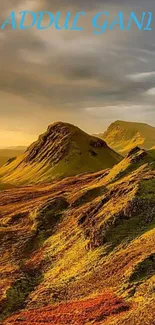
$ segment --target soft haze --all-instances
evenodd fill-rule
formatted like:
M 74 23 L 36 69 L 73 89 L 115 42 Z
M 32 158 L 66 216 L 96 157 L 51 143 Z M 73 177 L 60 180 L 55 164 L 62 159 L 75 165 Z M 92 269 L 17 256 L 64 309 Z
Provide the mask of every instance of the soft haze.
M 138 14 L 144 11 L 152 11 L 154 17 L 155 9 L 155 0 L 98 0 L 94 1 L 86 0 L 26 0 L 6 0 L 0 4 L 0 23 L 2 24 L 11 11 L 30 10 L 36 11 L 43 10 L 54 12 L 60 11 L 64 14 L 71 10 L 73 16 L 78 11 L 86 11 L 86 16 L 83 24 L 85 28 L 83 32 L 67 31 L 58 31 L 52 28 L 42 31 L 37 30 L 36 28 L 25 31 L 18 30 L 14 31 L 8 26 L 4 31 L 0 30 L 0 84 L 1 112 L 0 147 L 15 145 L 26 145 L 35 140 L 39 133 L 43 132 L 50 123 L 59 120 L 73 123 L 90 133 L 96 133 L 103 132 L 108 125 L 115 120 L 120 120 L 140 121 L 155 125 L 155 41 L 154 37 L 155 27 L 154 19 L 152 31 L 137 31 L 136 27 L 129 31 L 120 31 L 119 27 L 114 31 L 107 31 L 104 35 L 94 36 L 91 21 L 94 14 L 100 11 L 109 11 L 114 19 L 118 12 L 123 11 L 127 20 L 131 10 Z

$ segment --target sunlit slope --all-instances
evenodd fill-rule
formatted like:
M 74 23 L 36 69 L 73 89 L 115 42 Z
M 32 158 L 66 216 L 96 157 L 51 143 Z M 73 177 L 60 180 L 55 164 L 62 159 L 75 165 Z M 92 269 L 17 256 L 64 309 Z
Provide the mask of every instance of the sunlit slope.
M 154 320 L 155 248 L 155 161 L 145 150 L 135 148 L 116 166 L 111 169 L 67 178 L 60 181 L 55 181 L 49 185 L 37 185 L 0 192 L 0 271 L 1 315 L 6 319 L 4 325 L 47 324 L 65 324 L 87 325 L 92 323 L 96 325 L 106 324 L 131 325 L 139 324 L 152 325 Z M 18 311 L 18 315 L 8 319 L 6 318 Z
M 152 148 L 155 144 L 155 127 L 149 125 L 144 123 L 129 122 L 121 121 L 116 121 L 110 125 L 105 133 L 98 135 L 104 140 L 105 140 L 108 145 L 116 151 L 122 153 L 120 154 L 125 154 L 130 151 L 133 147 L 138 146 L 139 146 L 147 150 Z
M 104 292 L 104 293 L 94 297 L 84 299 L 77 301 L 72 301 L 65 303 L 57 303 L 52 306 L 24 312 L 22 314 L 16 315 L 7 320 L 5 324 L 10 325 L 14 324 L 33 325 L 31 324 L 40 325 L 61 325 L 70 324 L 74 325 L 95 324 L 101 324 L 101 320 L 107 319 L 110 315 L 120 315 L 129 309 L 128 304 L 118 297 L 110 292 Z
M 22 155 L 26 149 L 27 148 L 21 147 L 16 147 L 12 148 L 0 149 L 0 167 L 9 161 L 9 162 L 20 155 Z
M 93 172 L 114 166 L 118 162 L 121 160 L 121 156 L 108 147 L 106 143 L 102 140 L 91 136 L 74 126 L 66 123 L 59 122 L 50 125 L 45 133 L 39 137 L 39 139 L 28 148 L 24 155 L 19 157 L 8 165 L 0 169 L 0 175 L 1 183 L 15 184 L 16 185 L 20 184 L 33 183 L 48 182 L 55 178 L 60 178 L 74 175 L 86 172 Z
M 155 160 L 155 149 L 153 149 L 149 151 L 149 153 Z

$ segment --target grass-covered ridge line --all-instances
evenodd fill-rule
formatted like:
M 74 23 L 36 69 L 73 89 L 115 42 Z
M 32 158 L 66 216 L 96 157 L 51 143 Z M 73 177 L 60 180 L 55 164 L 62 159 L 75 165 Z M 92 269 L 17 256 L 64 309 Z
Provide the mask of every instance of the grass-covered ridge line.
M 93 172 L 112 167 L 122 159 L 122 157 L 107 146 L 103 140 L 93 137 L 76 127 L 70 124 L 59 122 L 48 127 L 47 131 L 39 137 L 39 139 L 27 149 L 23 156 L 19 157 L 8 165 L 0 169 L 0 177 L 1 183 L 5 183 L 17 185 L 23 184 L 48 182 L 54 179 L 60 179 L 64 177 L 71 176 L 88 172 Z
M 120 121 L 118 120 L 113 123 L 108 127 L 107 131 L 102 134 L 99 134 L 99 137 L 105 140 L 109 146 L 115 150 L 123 155 L 124 155 L 130 151 L 130 150 L 136 146 L 138 146 L 148 150 L 154 147 L 155 145 L 155 127 L 149 125 L 145 123 L 132 122 Z

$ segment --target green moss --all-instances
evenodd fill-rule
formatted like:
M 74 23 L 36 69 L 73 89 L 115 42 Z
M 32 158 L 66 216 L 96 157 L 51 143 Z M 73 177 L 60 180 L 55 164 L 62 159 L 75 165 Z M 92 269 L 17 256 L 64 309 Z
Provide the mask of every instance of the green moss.
M 56 197 L 58 198 L 48 200 L 42 207 L 37 209 L 33 212 L 31 213 L 30 217 L 33 222 L 32 231 L 32 235 L 31 237 L 25 245 L 24 253 L 23 253 L 26 257 L 28 253 L 28 256 L 33 251 L 41 247 L 45 240 L 51 236 L 55 231 L 57 227 L 63 216 L 63 214 L 69 205 L 65 198 L 61 197 Z
M 139 186 L 143 186 L 136 194 L 128 204 L 125 209 L 122 209 L 119 213 L 113 214 L 109 220 L 105 225 L 103 223 L 102 237 L 103 235 L 104 242 L 110 243 L 112 248 L 122 243 L 127 243 L 151 229 L 155 227 L 155 216 L 154 212 L 155 207 L 153 193 L 152 191 L 155 191 L 155 188 L 151 182 L 152 181 L 154 182 L 155 180 L 151 180 L 147 181 L 142 181 Z M 149 193 L 148 195 L 146 189 L 147 189 Z M 145 191 L 144 189 L 145 186 Z M 141 197 L 140 195 L 141 192 Z
M 137 264 L 131 276 L 130 277 L 130 282 L 138 282 L 146 278 L 150 278 L 148 277 L 155 275 L 155 254 L 152 254 L 149 256 L 141 262 Z
M 110 230 L 106 232 L 106 236 L 104 237 L 104 241 L 107 241 L 105 242 L 110 243 L 111 249 L 124 242 L 125 243 L 127 243 L 140 236 L 147 231 L 148 231 L 154 228 L 155 226 L 155 221 L 151 222 L 150 224 L 146 224 L 146 223 L 143 219 L 143 215 L 141 214 L 136 217 L 128 219 L 128 220 L 121 220 L 120 224 L 115 227 L 108 229 Z
M 68 205 L 69 205 L 65 198 L 61 197 L 57 197 L 57 198 L 49 200 L 40 208 L 34 212 L 31 216 L 31 219 L 33 219 L 34 223 L 33 229 L 37 230 L 36 231 L 36 235 L 39 236 L 48 238 L 54 232 L 57 225 L 60 221 L 64 210 L 67 209 Z
M 13 285 L 7 290 L 6 295 L 6 299 L 3 310 L 1 314 L 1 318 L 0 319 L 3 319 L 7 317 L 13 313 L 25 307 L 26 303 L 26 299 L 27 299 L 29 295 L 34 289 L 42 280 L 43 278 L 40 272 L 30 271 L 28 271 L 24 273 L 22 278 L 13 283 Z
M 155 178 L 153 179 L 145 180 L 140 183 L 139 187 L 138 196 L 142 198 L 146 198 L 151 199 L 151 198 L 155 200 Z
M 153 149 L 149 151 L 149 153 L 155 160 L 155 149 Z
M 100 186 L 102 187 L 97 187 L 90 189 L 86 191 L 74 202 L 73 206 L 76 207 L 80 206 L 81 205 L 92 201 L 96 198 L 102 195 L 106 192 L 106 187 L 104 186 Z

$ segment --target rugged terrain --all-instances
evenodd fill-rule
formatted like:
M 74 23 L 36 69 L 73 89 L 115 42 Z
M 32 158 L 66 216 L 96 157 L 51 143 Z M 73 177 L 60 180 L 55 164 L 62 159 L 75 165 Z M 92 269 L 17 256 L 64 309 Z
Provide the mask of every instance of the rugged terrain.
M 109 126 L 106 132 L 103 132 L 105 133 L 97 135 L 101 138 L 112 148 L 116 151 L 124 155 L 131 150 L 134 146 L 139 146 L 147 150 L 152 149 L 155 145 L 155 127 L 149 125 L 145 123 L 130 122 L 122 121 L 116 121 Z
M 32 185 L 0 191 L 0 308 L 1 320 L 4 325 L 57 325 L 64 324 L 84 325 L 89 324 L 102 325 L 154 325 L 155 285 L 155 159 L 144 150 L 137 147 L 129 152 L 127 156 L 112 168 L 65 178 L 61 180 L 55 180 L 49 184 Z M 26 164 L 31 161 L 33 166 L 35 159 L 34 144 L 24 158 Z
M 121 156 L 107 146 L 107 145 L 103 140 L 91 136 L 79 129 L 79 128 L 67 123 L 58 122 L 49 126 L 46 132 L 42 135 L 40 135 L 38 140 L 30 146 L 24 154 L 0 169 L 0 176 L 1 188 L 14 184 L 15 185 L 48 182 L 54 179 L 62 178 L 67 176 L 71 176 L 86 172 L 95 172 L 103 169 L 112 167 L 121 160 Z

